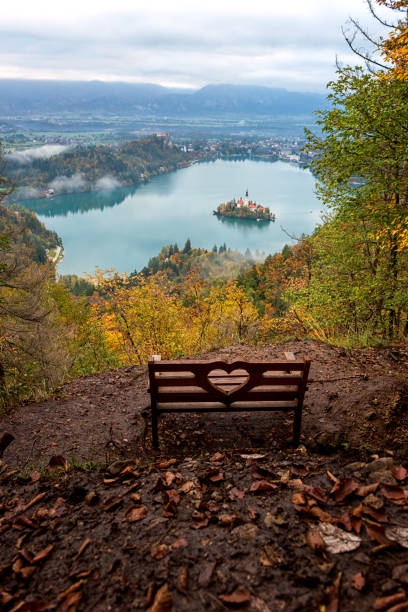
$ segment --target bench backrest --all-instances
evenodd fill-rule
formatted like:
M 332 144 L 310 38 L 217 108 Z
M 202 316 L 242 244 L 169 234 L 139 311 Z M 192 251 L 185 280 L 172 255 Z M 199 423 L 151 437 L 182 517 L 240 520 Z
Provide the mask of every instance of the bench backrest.
M 198 361 L 188 360 L 180 361 L 160 360 L 159 356 L 154 356 L 148 362 L 152 403 L 191 402 L 220 402 L 227 406 L 235 402 L 283 402 L 296 400 L 301 404 L 305 392 L 310 364 L 310 360 L 272 360 L 268 362 L 258 362 L 236 361 L 232 363 L 221 361 Z

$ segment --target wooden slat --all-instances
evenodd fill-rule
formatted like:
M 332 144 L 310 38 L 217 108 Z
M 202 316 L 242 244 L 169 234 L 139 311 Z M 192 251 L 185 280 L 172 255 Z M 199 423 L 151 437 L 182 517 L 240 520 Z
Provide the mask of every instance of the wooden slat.
M 218 362 L 203 361 L 199 362 L 177 361 L 164 361 L 149 363 L 149 369 L 155 372 L 166 371 L 166 372 L 177 371 L 204 372 L 211 372 L 219 370 L 223 370 L 222 365 L 227 366 L 230 371 L 232 366 L 237 366 L 231 371 L 235 372 L 242 369 L 250 374 L 255 372 L 278 371 L 303 371 L 305 367 L 305 361 L 286 361 L 275 360 L 268 362 L 251 362 L 237 361 L 232 364 L 228 364 L 224 362 Z
M 298 404 L 297 401 L 257 402 L 249 402 L 239 402 L 233 403 L 229 406 L 219 402 L 205 402 L 194 404 L 187 402 L 178 402 L 161 404 L 157 403 L 157 413 L 177 413 L 188 412 L 192 413 L 199 412 L 240 412 L 257 411 L 292 410 L 296 408 Z
M 204 397 L 210 401 L 218 401 L 225 402 L 226 404 L 230 403 L 230 399 L 228 395 L 223 396 L 216 392 L 210 393 L 202 389 L 194 388 L 194 391 L 188 390 L 183 392 L 179 390 L 173 392 L 157 390 L 157 401 L 161 403 L 174 402 L 202 402 Z M 286 401 L 295 399 L 298 395 L 298 391 L 272 391 L 269 389 L 266 391 L 240 391 L 233 395 L 235 401 L 256 401 L 260 400 L 265 401 Z

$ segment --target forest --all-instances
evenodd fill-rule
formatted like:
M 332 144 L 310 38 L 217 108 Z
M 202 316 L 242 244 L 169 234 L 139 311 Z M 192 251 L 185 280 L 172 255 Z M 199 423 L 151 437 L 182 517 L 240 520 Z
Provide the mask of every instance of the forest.
M 30 187 L 42 191 L 48 187 L 54 188 L 57 192 L 63 190 L 89 191 L 94 188 L 97 181 L 108 177 L 116 181 L 118 185 L 130 185 L 143 183 L 156 174 L 171 171 L 192 159 L 192 153 L 186 153 L 172 146 L 171 142 L 163 137 L 152 136 L 143 139 L 127 142 L 118 146 L 98 145 L 87 146 L 83 145 L 71 148 L 64 152 L 46 159 L 35 159 L 29 164 L 25 164 L 9 159 L 5 171 L 8 178 L 17 184 L 19 191 L 24 187 Z M 76 179 L 74 185 L 65 179 Z

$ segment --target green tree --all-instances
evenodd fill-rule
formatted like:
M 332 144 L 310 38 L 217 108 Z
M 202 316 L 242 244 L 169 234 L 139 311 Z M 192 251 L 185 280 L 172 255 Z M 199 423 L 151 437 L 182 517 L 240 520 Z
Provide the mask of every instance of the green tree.
M 297 306 L 302 305 L 308 317 L 315 317 L 317 324 L 324 322 L 344 334 L 348 328 L 358 336 L 370 335 L 393 338 L 407 331 L 407 279 L 408 220 L 407 213 L 408 182 L 407 147 L 408 125 L 408 83 L 377 79 L 357 68 L 346 68 L 339 71 L 337 81 L 330 83 L 332 108 L 318 113 L 321 136 L 307 132 L 308 140 L 307 148 L 317 154 L 311 166 L 319 181 L 317 188 L 318 195 L 328 209 L 324 225 L 315 234 L 312 240 L 315 256 L 311 281 L 306 294 L 297 293 Z

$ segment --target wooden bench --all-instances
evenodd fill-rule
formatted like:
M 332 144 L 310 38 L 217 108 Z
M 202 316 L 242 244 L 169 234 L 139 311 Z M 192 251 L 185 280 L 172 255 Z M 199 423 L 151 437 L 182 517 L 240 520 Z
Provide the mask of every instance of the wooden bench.
M 239 412 L 289 410 L 294 410 L 293 443 L 298 447 L 300 436 L 303 400 L 306 388 L 310 364 L 310 360 L 296 360 L 293 353 L 284 353 L 286 360 L 274 360 L 267 362 L 257 362 L 237 361 L 229 363 L 223 361 L 161 360 L 160 354 L 152 356 L 148 362 L 151 402 L 152 434 L 153 448 L 158 449 L 158 415 L 165 413 L 197 412 Z

